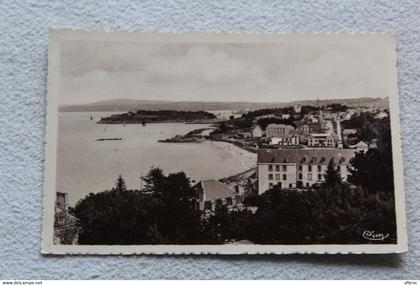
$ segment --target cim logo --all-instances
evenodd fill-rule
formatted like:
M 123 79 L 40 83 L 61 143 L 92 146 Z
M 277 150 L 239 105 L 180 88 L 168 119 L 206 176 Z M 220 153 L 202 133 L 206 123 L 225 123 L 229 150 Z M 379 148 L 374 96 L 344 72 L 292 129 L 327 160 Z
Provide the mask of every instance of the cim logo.
M 362 234 L 363 238 L 368 239 L 366 240 L 377 241 L 383 241 L 390 236 L 388 235 L 390 234 L 377 233 L 374 231 L 364 231 Z

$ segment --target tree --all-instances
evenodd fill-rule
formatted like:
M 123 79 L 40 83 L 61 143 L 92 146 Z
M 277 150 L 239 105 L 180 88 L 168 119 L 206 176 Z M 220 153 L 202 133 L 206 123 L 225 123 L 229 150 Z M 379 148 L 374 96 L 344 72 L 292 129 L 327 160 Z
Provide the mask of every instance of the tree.
M 328 164 L 327 169 L 324 174 L 324 183 L 326 186 L 330 186 L 332 187 L 338 184 L 342 184 L 342 177 L 339 169 L 337 168 L 339 167 L 335 167 L 334 161 L 331 159 Z
M 268 125 L 271 124 L 280 124 L 289 125 L 295 128 L 296 128 L 296 124 L 294 123 L 292 119 L 271 118 L 270 118 L 262 118 L 258 120 L 257 123 L 261 128 L 265 130 Z
M 348 178 L 348 181 L 356 185 L 358 185 L 367 189 L 371 192 L 382 192 L 393 193 L 394 189 L 392 149 L 391 131 L 388 117 L 383 119 L 379 119 L 375 121 L 375 129 L 377 133 L 377 144 L 376 148 L 372 148 L 365 152 L 356 153 L 355 157 L 351 161 L 350 174 Z
M 146 191 L 157 192 L 162 189 L 165 177 L 164 178 L 163 170 L 159 168 L 152 168 L 147 175 L 141 178 L 145 183 L 144 188 Z
M 352 168 L 350 170 L 350 174 L 348 178 L 348 181 L 356 185 L 358 185 L 367 189 L 371 192 L 383 192 L 394 193 L 394 186 L 392 158 L 390 155 L 384 155 L 377 149 L 370 149 L 365 153 L 361 152 L 357 153 L 351 161 Z
M 389 237 L 383 242 L 390 243 L 396 243 L 395 208 L 392 195 L 384 193 L 379 195 L 371 193 L 362 188 L 351 188 L 345 184 L 336 184 L 332 187 L 323 184 L 316 190 L 299 191 L 279 189 L 275 187 L 249 202 L 259 209 L 250 218 L 247 234 L 248 239 L 259 244 L 346 244 L 369 243 L 373 242 L 363 238 L 363 232 L 367 230 L 378 232 L 388 233 Z
M 125 191 L 127 190 L 125 182 L 121 175 L 119 175 L 115 183 L 115 187 L 113 188 L 112 189 L 112 190 L 119 191 Z
M 194 208 L 195 196 L 188 177 L 182 172 L 164 175 L 162 170 L 158 168 L 152 168 L 143 179 L 148 192 L 126 189 L 124 180 L 119 176 L 113 189 L 94 194 L 90 194 L 76 204 L 73 213 L 78 219 L 81 230 L 79 234 L 79 244 L 160 244 L 164 243 L 173 244 L 189 244 L 200 243 L 203 235 L 200 222 L 200 212 Z
M 207 238 L 207 242 L 214 243 L 223 243 L 227 241 L 234 240 L 240 240 L 247 239 L 249 235 L 249 224 L 251 220 L 252 213 L 248 210 L 243 210 L 233 209 L 229 210 L 226 206 L 217 206 L 214 214 L 204 221 L 204 231 Z

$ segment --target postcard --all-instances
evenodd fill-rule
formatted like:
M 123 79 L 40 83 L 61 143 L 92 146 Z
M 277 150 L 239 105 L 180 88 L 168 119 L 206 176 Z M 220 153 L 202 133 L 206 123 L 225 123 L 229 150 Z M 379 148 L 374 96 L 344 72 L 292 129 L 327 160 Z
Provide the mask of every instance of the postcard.
M 400 139 L 395 35 L 387 33 L 274 33 L 267 34 L 106 32 L 94 31 L 51 30 L 49 36 L 47 109 L 42 254 L 248 254 L 333 253 L 399 253 L 407 251 L 401 146 Z

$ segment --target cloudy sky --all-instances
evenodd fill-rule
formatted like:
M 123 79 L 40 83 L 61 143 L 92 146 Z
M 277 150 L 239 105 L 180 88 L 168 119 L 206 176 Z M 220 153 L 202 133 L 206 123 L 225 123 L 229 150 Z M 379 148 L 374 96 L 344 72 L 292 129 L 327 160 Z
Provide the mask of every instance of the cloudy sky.
M 389 49 L 383 48 L 383 38 L 367 41 L 362 37 L 354 37 L 354 40 L 339 41 L 305 40 L 275 43 L 153 43 L 102 41 L 65 41 L 61 46 L 60 69 L 60 105 L 80 104 L 118 98 L 181 101 L 239 101 L 262 102 L 282 102 L 311 99 L 326 99 L 368 97 L 388 97 L 386 71 L 390 69 L 389 58 Z

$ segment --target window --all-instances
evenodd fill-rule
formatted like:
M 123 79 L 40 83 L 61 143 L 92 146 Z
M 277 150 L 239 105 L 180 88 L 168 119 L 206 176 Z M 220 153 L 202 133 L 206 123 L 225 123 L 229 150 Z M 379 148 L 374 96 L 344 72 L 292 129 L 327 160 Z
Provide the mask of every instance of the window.
M 318 172 L 320 172 L 322 170 L 321 165 L 318 165 Z
M 318 180 L 321 180 L 322 179 L 322 175 L 320 174 L 318 174 Z
M 287 175 L 285 174 L 283 174 L 283 180 L 287 180 Z
M 308 165 L 308 171 L 311 172 L 312 170 L 312 166 L 310 165 Z
M 280 180 L 280 174 L 276 174 L 275 176 L 276 180 Z
M 276 171 L 280 171 L 280 166 L 278 165 L 276 165 L 275 168 Z
M 273 183 L 269 183 L 269 188 L 271 189 L 273 187 Z
M 293 188 L 293 184 L 289 184 L 289 188 Z
M 303 177 L 302 173 L 299 173 L 298 178 L 300 181 L 301 179 L 302 181 Z
M 268 177 L 269 180 L 273 180 L 273 174 L 269 174 Z
M 271 165 L 269 165 L 268 168 L 269 171 L 273 171 L 273 166 Z
M 302 165 L 299 165 L 298 168 L 300 170 L 302 170 L 303 166 L 302 168 Z
M 308 180 L 312 180 L 312 174 L 310 173 L 308 173 Z
M 283 171 L 287 171 L 287 165 L 283 165 L 282 168 Z

